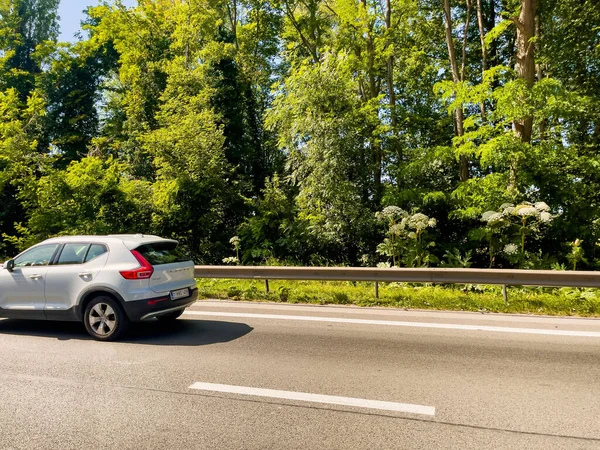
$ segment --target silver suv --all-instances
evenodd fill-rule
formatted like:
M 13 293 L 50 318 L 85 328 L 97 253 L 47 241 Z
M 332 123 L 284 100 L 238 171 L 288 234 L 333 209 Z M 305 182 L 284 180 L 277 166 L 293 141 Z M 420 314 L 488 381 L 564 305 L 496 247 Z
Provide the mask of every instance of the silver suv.
M 0 317 L 10 318 L 82 321 L 90 335 L 99 340 L 114 340 L 122 336 L 130 321 L 138 321 L 155 318 L 166 321 L 176 320 L 197 298 L 197 291 L 194 275 L 194 265 L 190 258 L 181 252 L 176 241 L 148 235 L 110 235 L 106 236 L 73 236 L 52 238 L 37 244 L 0 266 Z

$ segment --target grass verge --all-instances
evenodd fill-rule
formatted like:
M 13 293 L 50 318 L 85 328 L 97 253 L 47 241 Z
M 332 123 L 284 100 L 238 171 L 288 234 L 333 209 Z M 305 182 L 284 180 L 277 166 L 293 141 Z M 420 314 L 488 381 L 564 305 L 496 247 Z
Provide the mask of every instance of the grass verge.
M 398 308 L 533 314 L 575 316 L 600 316 L 600 292 L 594 289 L 518 287 L 508 287 L 508 304 L 503 301 L 501 286 L 473 285 L 418 285 L 406 283 L 379 283 L 379 299 L 374 297 L 374 283 L 367 282 L 269 281 L 270 292 L 266 294 L 264 280 L 197 279 L 199 298 L 206 298 L 297 303 L 395 307 Z

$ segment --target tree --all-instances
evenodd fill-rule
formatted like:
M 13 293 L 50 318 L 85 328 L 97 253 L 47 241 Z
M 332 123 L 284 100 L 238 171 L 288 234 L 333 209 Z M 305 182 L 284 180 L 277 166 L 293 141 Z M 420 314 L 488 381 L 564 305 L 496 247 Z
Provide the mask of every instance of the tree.
M 530 89 L 534 85 L 536 75 L 535 66 L 534 53 L 535 45 L 534 41 L 535 31 L 536 7 L 537 0 L 521 0 L 521 7 L 518 17 L 512 17 L 516 27 L 517 40 L 516 47 L 516 63 L 515 68 L 518 78 L 522 79 L 525 83 L 526 87 Z M 523 143 L 529 143 L 531 139 L 533 123 L 533 117 L 527 116 L 514 121 L 515 134 L 520 138 Z
M 42 71 L 42 63 L 48 52 L 48 46 L 52 47 L 58 37 L 58 17 L 57 12 L 59 0 L 6 0 L 0 4 L 0 46 L 4 53 L 0 61 L 0 83 L 1 89 L 13 88 L 17 90 L 20 100 L 24 103 L 35 87 L 37 77 Z
M 397 264 L 430 265 L 444 255 L 451 265 L 549 267 L 552 259 L 564 264 L 573 251 L 597 261 L 598 230 L 592 225 L 600 219 L 600 11 L 595 0 L 276 0 L 144 0 L 129 8 L 116 0 L 88 9 L 79 42 L 57 44 L 56 0 L 6 0 L 0 3 L 0 226 L 10 250 L 49 234 L 133 230 L 137 228 L 180 239 L 199 262 L 218 263 L 231 254 L 230 238 L 239 236 L 240 259 L 245 262 L 281 261 L 308 264 L 373 264 L 378 247 Z M 502 204 L 545 204 L 558 215 L 547 228 L 530 216 L 507 215 L 506 225 L 480 221 L 487 211 L 503 212 Z M 418 225 L 435 216 L 435 228 L 396 227 L 386 236 L 374 213 L 398 207 Z M 70 206 L 82 219 L 72 216 Z
M 77 162 L 73 161 L 64 169 L 52 169 L 37 182 L 35 193 L 32 204 L 35 208 L 27 223 L 28 230 L 33 243 L 53 235 L 74 234 L 100 234 L 144 232 L 149 227 L 152 210 L 151 197 L 151 186 L 146 182 L 129 179 L 123 175 L 126 169 L 122 163 L 110 158 L 86 157 Z
M 299 218 L 308 222 L 311 230 L 321 238 L 325 245 L 335 244 L 346 257 L 356 257 L 356 246 L 360 247 L 361 236 L 357 235 L 368 216 L 368 200 L 374 194 L 369 172 L 369 156 L 365 151 L 370 126 L 371 110 L 360 106 L 360 98 L 356 95 L 357 83 L 351 78 L 346 59 L 328 53 L 319 65 L 305 63 L 295 69 L 282 88 L 285 93 L 276 99 L 266 124 L 279 132 L 281 145 L 289 154 L 288 163 L 292 181 L 299 189 L 297 199 Z
M 60 156 L 59 165 L 64 168 L 72 161 L 79 160 L 88 153 L 91 142 L 98 134 L 100 126 L 100 119 L 96 105 L 100 102 L 102 94 L 102 83 L 116 63 L 116 55 L 110 43 L 97 47 L 81 42 L 74 45 L 67 44 L 57 51 L 49 69 L 42 78 L 41 83 L 47 99 L 46 132 L 47 138 L 56 153 Z
M 43 117 L 45 113 L 43 100 L 38 90 L 32 93 L 25 104 L 20 100 L 18 91 L 14 88 L 9 88 L 4 92 L 0 92 L 0 201 L 2 205 L 0 212 L 0 231 L 3 237 L 12 236 L 16 233 L 17 223 L 23 221 L 25 206 L 31 202 L 32 193 L 35 189 L 36 176 L 42 171 L 47 164 L 48 159 L 38 152 L 37 137 L 41 134 Z M 10 254 L 14 253 L 15 247 L 9 244 L 7 248 L 3 250 Z
M 0 234 L 12 236 L 15 232 L 15 222 L 26 217 L 23 202 L 24 191 L 29 188 L 42 166 L 42 154 L 47 151 L 46 140 L 41 128 L 41 118 L 46 114 L 42 92 L 36 88 L 45 62 L 54 45 L 58 33 L 57 12 L 58 0 L 8 0 L 0 3 L 0 48 L 2 52 L 0 59 L 0 91 L 3 113 L 0 118 L 2 154 L 0 158 L 3 162 L 0 168 L 0 202 L 3 206 L 0 212 Z
M 461 66 L 461 70 L 459 71 L 453 36 L 453 24 L 451 12 L 450 0 L 443 0 L 443 5 L 445 21 L 446 37 L 446 43 L 448 51 L 453 82 L 457 84 L 465 81 L 466 46 L 467 34 L 470 18 L 470 14 L 471 2 L 467 0 L 467 10 L 463 32 L 464 36 L 463 48 Z M 455 118 L 456 136 L 461 137 L 464 135 L 464 114 L 462 105 L 455 109 Z M 460 181 L 466 181 L 469 177 L 469 172 L 468 161 L 465 154 L 460 154 Z

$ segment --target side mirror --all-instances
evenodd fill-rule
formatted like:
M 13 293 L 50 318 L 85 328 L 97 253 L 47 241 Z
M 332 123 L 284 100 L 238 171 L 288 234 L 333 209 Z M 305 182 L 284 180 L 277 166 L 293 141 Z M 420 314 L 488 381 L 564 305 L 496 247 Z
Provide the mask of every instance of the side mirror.
M 15 262 L 12 258 L 4 263 L 4 268 L 11 272 L 14 270 L 15 264 Z

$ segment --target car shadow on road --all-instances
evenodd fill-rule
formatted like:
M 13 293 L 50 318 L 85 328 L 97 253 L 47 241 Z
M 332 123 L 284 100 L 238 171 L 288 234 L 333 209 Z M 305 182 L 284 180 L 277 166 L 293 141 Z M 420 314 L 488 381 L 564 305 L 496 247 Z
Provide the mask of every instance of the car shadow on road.
M 156 320 L 131 324 L 127 332 L 118 342 L 150 345 L 193 346 L 198 346 L 229 342 L 243 337 L 254 329 L 245 323 L 235 322 L 187 319 L 175 321 L 171 323 L 163 323 Z M 59 340 L 92 340 L 81 323 L 8 319 L 0 320 L 0 335 L 6 334 L 55 338 Z

